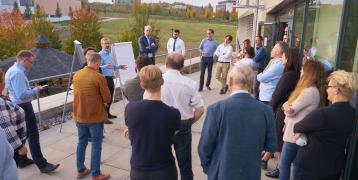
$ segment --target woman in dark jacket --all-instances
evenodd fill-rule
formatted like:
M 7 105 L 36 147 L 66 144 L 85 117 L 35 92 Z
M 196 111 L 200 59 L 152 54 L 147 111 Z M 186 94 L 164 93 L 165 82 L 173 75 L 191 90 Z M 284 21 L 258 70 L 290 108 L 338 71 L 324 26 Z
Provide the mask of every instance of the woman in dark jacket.
M 284 72 L 278 83 L 274 92 L 272 96 L 271 105 L 275 114 L 276 126 L 276 130 L 278 146 L 277 152 L 275 154 L 275 158 L 276 156 L 279 162 L 281 152 L 283 144 L 283 131 L 285 115 L 282 110 L 282 106 L 288 99 L 291 93 L 294 89 L 300 77 L 301 63 L 302 58 L 300 58 L 298 48 L 290 48 L 287 52 L 283 54 L 282 58 L 282 62 L 285 66 Z M 266 173 L 266 176 L 273 178 L 278 178 L 279 174 L 279 169 L 277 168 L 273 170 Z
M 295 177 L 296 180 L 339 180 L 343 172 L 346 158 L 346 147 L 348 139 L 351 135 L 354 123 L 354 117 L 355 111 L 349 104 L 349 100 L 354 92 L 358 90 L 358 78 L 357 74 L 344 71 L 334 71 L 328 78 L 329 82 L 327 87 L 328 99 L 333 104 L 316 110 L 307 115 L 303 120 L 294 125 L 294 131 L 296 140 L 303 132 L 307 137 L 307 145 L 299 148 L 296 158 Z

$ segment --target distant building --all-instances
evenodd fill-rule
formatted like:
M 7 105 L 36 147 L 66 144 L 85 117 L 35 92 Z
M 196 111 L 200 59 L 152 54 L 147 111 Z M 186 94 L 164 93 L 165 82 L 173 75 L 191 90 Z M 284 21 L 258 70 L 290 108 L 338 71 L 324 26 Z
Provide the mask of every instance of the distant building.
M 184 3 L 176 2 L 171 5 L 173 7 L 171 8 L 184 10 L 187 8 L 187 5 Z
M 115 0 L 115 3 L 118 4 L 134 4 L 132 3 L 140 4 L 141 2 L 141 0 Z
M 88 0 L 89 3 L 101 3 L 110 4 L 114 4 L 116 0 Z
M 9 12 L 11 12 L 13 9 L 14 2 L 16 1 L 19 7 L 21 13 L 24 13 L 26 4 L 28 4 L 29 5 L 31 10 L 32 10 L 32 12 L 34 11 L 33 2 L 32 0 L 0 0 L 0 13 L 4 12 L 5 10 Z
M 62 13 L 62 16 L 68 16 L 69 7 L 71 7 L 73 11 L 74 10 L 81 7 L 81 0 L 33 0 L 33 1 L 36 7 L 37 4 L 46 11 L 44 12 L 51 17 L 55 17 L 57 4 L 58 2 Z
M 223 12 L 227 12 L 227 11 L 231 13 L 231 12 L 235 12 L 236 0 L 225 0 L 227 1 L 222 1 L 218 2 L 218 4 L 216 6 L 216 11 L 219 12 L 219 11 Z

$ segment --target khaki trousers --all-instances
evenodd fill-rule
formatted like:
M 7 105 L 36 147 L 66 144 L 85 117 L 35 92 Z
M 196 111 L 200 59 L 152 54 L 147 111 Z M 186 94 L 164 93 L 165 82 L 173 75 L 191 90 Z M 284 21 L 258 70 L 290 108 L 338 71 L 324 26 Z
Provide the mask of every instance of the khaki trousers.
M 230 68 L 230 63 L 222 63 L 218 62 L 216 65 L 216 79 L 221 83 L 222 87 L 222 88 L 226 88 L 225 87 L 227 83 L 227 78 L 228 72 Z

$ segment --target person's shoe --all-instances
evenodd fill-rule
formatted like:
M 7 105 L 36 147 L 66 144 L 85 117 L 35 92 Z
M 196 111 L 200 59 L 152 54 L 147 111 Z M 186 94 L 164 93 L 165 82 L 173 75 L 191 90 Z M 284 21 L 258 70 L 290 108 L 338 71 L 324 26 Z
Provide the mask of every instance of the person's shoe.
M 203 91 L 203 88 L 199 88 L 198 92 L 199 90 L 199 92 Z
M 207 89 L 210 90 L 211 90 L 210 86 L 206 86 Z
M 110 114 L 108 116 L 109 119 L 113 119 L 118 117 L 117 116 Z
M 80 179 L 85 177 L 90 174 L 91 170 L 90 172 L 90 169 L 86 168 L 84 172 L 78 172 L 77 177 L 77 179 Z
M 110 174 L 105 174 L 103 173 L 98 176 L 92 177 L 92 180 L 106 180 L 110 178 Z
M 61 164 L 54 164 L 56 165 L 49 163 L 47 163 L 45 167 L 41 168 L 40 171 L 42 173 L 49 173 L 57 169 L 60 165 Z
M 276 168 L 276 169 L 270 171 L 265 174 L 267 177 L 274 178 L 279 178 L 279 169 Z
M 106 124 L 113 124 L 113 122 L 109 120 L 107 120 L 102 123 Z
M 261 161 L 261 167 L 263 170 L 267 170 L 268 165 L 268 161 L 262 160 Z
M 228 90 L 228 85 L 226 85 L 224 89 L 225 94 Z
M 223 89 L 221 89 L 219 94 L 225 94 L 225 90 Z
M 19 162 L 18 166 L 20 169 L 25 168 L 25 167 L 30 165 L 35 163 L 34 162 L 33 160 L 26 157 L 26 156 L 22 156 L 24 157 L 20 157 L 24 159 Z

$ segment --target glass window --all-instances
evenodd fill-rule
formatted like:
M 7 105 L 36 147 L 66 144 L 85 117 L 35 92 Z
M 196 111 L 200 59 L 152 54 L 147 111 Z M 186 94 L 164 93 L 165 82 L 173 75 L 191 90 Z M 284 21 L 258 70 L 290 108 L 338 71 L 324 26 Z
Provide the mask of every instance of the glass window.
M 343 5 L 343 0 L 310 0 L 308 9 L 307 14 L 307 24 L 306 29 L 305 42 L 304 46 L 308 51 L 308 55 L 313 58 L 322 62 L 325 68 L 325 71 L 332 71 L 335 66 L 335 59 L 337 51 L 337 44 L 342 13 Z
M 301 44 L 301 40 L 303 31 L 303 22 L 305 6 L 305 2 L 301 3 L 302 4 L 297 5 L 295 12 L 294 25 L 294 29 L 292 39 L 292 47 L 300 48 Z
M 348 6 L 348 10 L 346 15 L 348 18 L 347 23 L 344 29 L 345 31 L 345 36 L 343 41 L 342 56 L 342 57 L 339 62 L 340 62 L 339 66 L 340 68 L 348 71 L 352 71 L 358 73 L 358 12 L 358 1 L 355 1 L 351 0 L 346 2 L 350 4 Z

